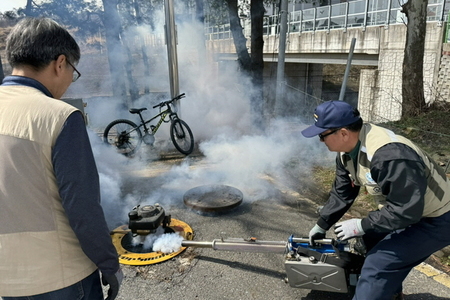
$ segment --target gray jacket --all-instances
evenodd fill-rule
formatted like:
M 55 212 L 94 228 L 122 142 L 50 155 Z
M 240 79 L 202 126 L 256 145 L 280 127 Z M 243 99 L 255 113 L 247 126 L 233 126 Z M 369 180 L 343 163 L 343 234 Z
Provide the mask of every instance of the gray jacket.
M 366 233 L 371 231 L 380 232 L 388 232 L 406 227 L 417 222 L 424 217 L 436 217 L 450 211 L 450 184 L 443 170 L 424 152 L 409 140 L 386 129 L 369 123 L 364 123 L 359 136 L 360 144 L 356 160 L 344 153 L 338 153 L 336 160 L 336 177 L 328 200 L 321 212 L 317 224 L 327 230 L 341 218 L 353 203 L 359 192 L 361 186 L 365 186 L 369 193 L 385 199 L 385 204 L 380 210 L 369 212 L 367 217 L 362 220 L 363 229 Z

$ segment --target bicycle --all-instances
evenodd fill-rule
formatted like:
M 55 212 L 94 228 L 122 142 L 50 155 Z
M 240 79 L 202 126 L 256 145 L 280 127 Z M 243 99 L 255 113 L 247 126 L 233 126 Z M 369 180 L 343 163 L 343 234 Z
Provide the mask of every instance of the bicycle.
M 138 149 L 143 141 L 146 145 L 153 145 L 155 140 L 155 134 L 163 122 L 166 123 L 170 122 L 170 136 L 173 143 L 177 150 L 183 154 L 188 155 L 193 152 L 194 144 L 194 138 L 191 130 L 187 124 L 179 118 L 176 112 L 172 109 L 173 102 L 185 97 L 185 94 L 183 93 L 168 101 L 164 101 L 152 107 L 159 108 L 159 114 L 145 121 L 141 113 L 148 108 L 132 108 L 128 110 L 132 114 L 138 114 L 141 122 L 138 126 L 132 121 L 125 119 L 117 119 L 108 124 L 104 131 L 103 138 L 104 142 L 117 148 L 118 152 L 126 156 L 132 156 Z M 151 122 L 159 117 L 160 119 L 156 125 L 146 126 Z M 144 134 L 140 131 L 142 127 Z M 165 119 L 168 115 L 169 119 Z

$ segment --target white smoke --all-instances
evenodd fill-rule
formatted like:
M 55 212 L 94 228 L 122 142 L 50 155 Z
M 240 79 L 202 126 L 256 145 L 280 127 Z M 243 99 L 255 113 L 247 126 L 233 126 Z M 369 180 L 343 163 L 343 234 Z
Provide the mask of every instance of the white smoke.
M 180 251 L 182 245 L 183 237 L 177 233 L 164 233 L 164 227 L 158 227 L 155 233 L 149 234 L 145 236 L 139 236 L 141 235 L 134 236 L 131 242 L 133 246 L 143 245 L 141 246 L 145 251 L 149 251 L 167 253 L 171 253 Z
M 239 137 L 223 134 L 201 143 L 200 148 L 205 157 L 202 161 L 206 168 L 191 166 L 189 159 L 179 166 L 174 167 L 166 174 L 167 182 L 161 187 L 168 191 L 183 193 L 188 189 L 201 185 L 222 184 L 233 186 L 241 190 L 244 194 L 244 201 L 253 201 L 266 198 L 274 194 L 275 190 L 273 185 L 269 179 L 283 181 L 286 175 L 284 171 L 291 163 L 305 170 L 305 175 L 311 161 L 315 159 L 325 159 L 331 155 L 318 145 L 318 141 L 307 144 L 301 135 L 299 130 L 304 127 L 298 122 L 290 122 L 280 120 L 273 123 L 270 131 L 263 135 L 244 135 Z
M 99 175 L 101 191 L 101 201 L 107 222 L 112 229 L 117 226 L 122 225 L 127 219 L 127 215 L 131 208 L 135 206 L 138 201 L 134 196 L 129 194 L 124 197 L 122 194 L 122 190 L 124 182 L 122 173 L 142 167 L 138 161 L 133 161 L 117 153 L 115 149 L 104 143 L 97 133 L 93 132 L 92 130 L 88 130 L 88 132 Z
M 177 252 L 181 249 L 181 244 L 184 238 L 177 233 L 167 233 L 169 234 L 165 234 L 160 237 L 156 239 L 153 245 L 153 251 L 160 251 L 164 253 L 168 253 Z
M 160 227 L 157 228 L 156 232 L 146 235 L 139 235 L 133 236 L 132 240 L 131 242 L 133 246 L 141 245 L 145 249 L 152 249 L 154 241 L 164 234 L 164 228 L 160 226 Z
M 297 173 L 307 176 L 309 168 L 313 162 L 333 162 L 333 155 L 315 139 L 306 139 L 299 133 L 305 126 L 300 119 L 273 119 L 267 126 L 266 132 L 262 133 L 253 129 L 250 113 L 250 97 L 252 93 L 251 85 L 234 67 L 220 68 L 212 55 L 205 55 L 202 25 L 194 22 L 177 24 L 178 38 L 178 52 L 180 91 L 186 93 L 186 97 L 180 100 L 180 116 L 191 128 L 200 150 L 204 156 L 201 164 L 196 164 L 194 159 L 187 158 L 181 163 L 159 177 L 164 182 L 157 187 L 150 187 L 145 191 L 134 191 L 124 192 L 124 175 L 132 171 L 145 169 L 159 149 L 151 150 L 143 146 L 134 159 L 124 157 L 102 143 L 98 137 L 109 122 L 118 118 L 125 118 L 137 122 L 137 117 L 128 112 L 123 100 L 104 98 L 96 98 L 86 99 L 90 126 L 97 134 L 92 134 L 94 149 L 101 180 L 102 200 L 108 223 L 113 226 L 127 221 L 127 214 L 133 206 L 158 203 L 163 206 L 172 205 L 180 206 L 185 192 L 196 186 L 211 184 L 224 184 L 238 188 L 244 193 L 244 201 L 254 201 L 273 195 L 276 191 L 270 179 L 283 181 L 288 175 L 283 171 L 287 168 L 298 168 Z M 139 79 L 152 84 L 156 84 L 163 90 L 168 89 L 169 76 L 165 45 L 163 44 L 148 50 L 154 55 L 149 78 Z M 135 102 L 133 106 L 150 108 L 143 113 L 148 117 L 156 113 L 151 106 L 161 100 L 155 96 L 145 96 Z M 167 124 L 163 124 L 155 137 L 157 142 L 164 141 L 166 146 L 171 144 Z M 144 35 L 163 33 L 163 20 L 156 25 L 155 33 L 144 27 L 133 30 Z M 130 177 L 126 175 L 129 184 Z M 298 185 L 302 184 L 300 177 Z

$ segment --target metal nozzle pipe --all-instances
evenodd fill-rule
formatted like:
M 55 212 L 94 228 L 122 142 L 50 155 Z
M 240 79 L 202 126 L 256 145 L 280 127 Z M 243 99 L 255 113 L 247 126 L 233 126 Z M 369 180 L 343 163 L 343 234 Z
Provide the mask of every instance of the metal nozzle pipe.
M 182 246 L 185 247 L 210 248 L 216 250 L 227 251 L 257 252 L 282 253 L 286 252 L 287 242 L 277 241 L 264 241 L 252 240 L 236 239 L 222 240 L 216 239 L 210 242 L 198 241 L 194 241 L 186 240 L 182 241 Z
M 299 243 L 309 243 L 309 238 L 302 237 L 304 238 L 291 238 L 288 242 L 278 241 L 260 241 L 256 239 L 250 239 L 248 240 L 236 238 L 237 239 L 216 239 L 212 241 L 202 241 L 182 240 L 182 247 L 209 248 L 216 250 L 226 251 L 257 252 L 262 253 L 266 252 L 273 253 L 285 253 L 289 242 Z M 320 244 L 332 244 L 334 239 L 322 239 L 320 240 L 315 240 L 315 243 Z

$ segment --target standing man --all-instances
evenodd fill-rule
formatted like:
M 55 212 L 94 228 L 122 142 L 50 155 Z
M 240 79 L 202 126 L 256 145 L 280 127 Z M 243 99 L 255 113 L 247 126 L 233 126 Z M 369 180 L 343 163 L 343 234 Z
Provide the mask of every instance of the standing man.
M 73 37 L 63 28 L 49 18 L 29 18 L 21 21 L 13 28 L 6 41 L 6 54 L 12 69 L 12 75 L 5 78 L 0 88 L 0 294 L 3 299 L 26 299 L 30 296 L 37 300 L 67 299 L 104 300 L 99 271 L 102 275 L 103 284 L 109 285 L 108 300 L 115 300 L 123 276 L 118 261 L 117 253 L 112 243 L 100 201 L 99 178 L 82 113 L 74 107 L 59 100 L 72 82 L 81 77 L 75 66 L 80 58 L 80 49 Z
M 369 123 L 363 123 L 358 111 L 343 101 L 328 101 L 318 106 L 314 113 L 315 124 L 302 131 L 303 136 L 310 138 L 317 135 L 330 151 L 338 152 L 336 159 L 336 176 L 328 201 L 321 210 L 319 219 L 308 235 L 312 245 L 315 239 L 324 238 L 326 231 L 340 219 L 351 206 L 358 194 L 361 186 L 365 186 L 369 193 L 385 200 L 385 204 L 379 210 L 370 212 L 366 218 L 347 220 L 336 224 L 335 233 L 339 239 L 346 240 L 361 235 L 368 250 L 353 300 L 379 300 L 402 299 L 402 283 L 412 268 L 422 262 L 432 254 L 450 244 L 450 184 L 443 170 L 424 152 L 409 140 L 386 129 Z

